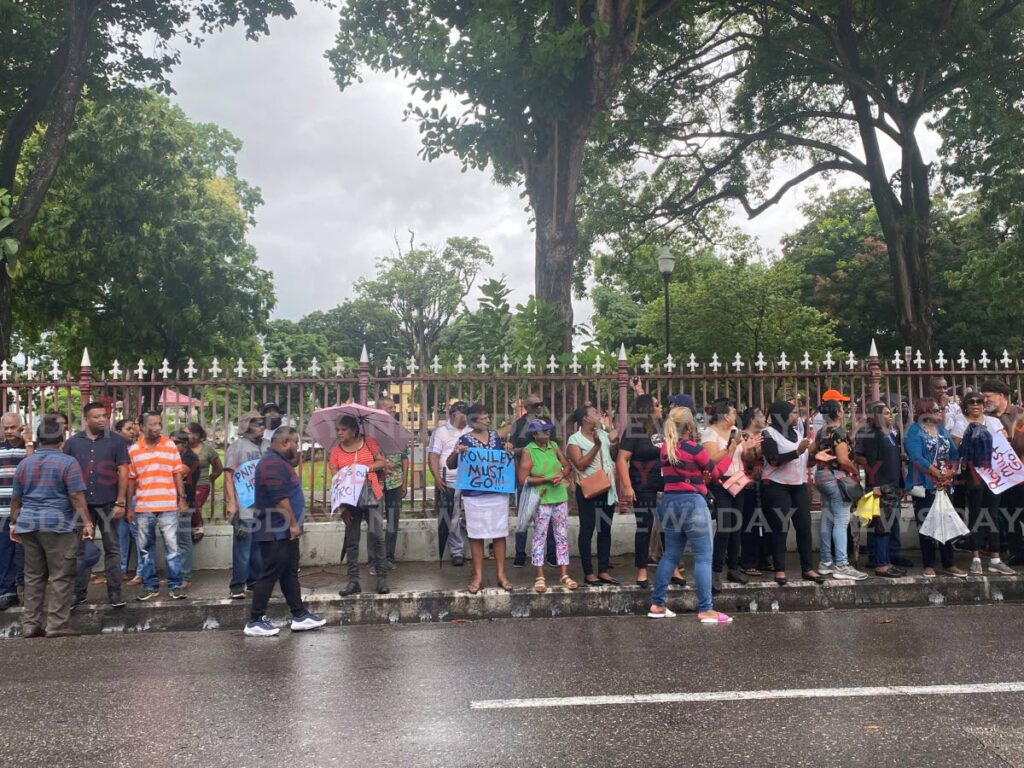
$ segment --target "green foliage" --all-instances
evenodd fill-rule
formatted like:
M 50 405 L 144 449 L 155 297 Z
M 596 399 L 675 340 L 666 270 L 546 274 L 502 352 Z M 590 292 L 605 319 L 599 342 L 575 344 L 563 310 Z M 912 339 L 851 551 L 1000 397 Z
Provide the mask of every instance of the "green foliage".
M 0 258 L 8 275 L 12 278 L 17 274 L 18 264 L 19 243 L 15 239 L 3 236 L 3 231 L 12 225 L 13 221 L 10 217 L 12 200 L 9 192 L 5 189 L 0 188 Z
M 235 156 L 242 144 L 234 137 L 214 125 L 193 123 L 166 99 L 151 92 L 124 92 L 108 101 L 83 103 L 60 170 L 34 227 L 20 266 L 24 274 L 13 308 L 21 337 L 30 344 L 48 332 L 46 343 L 68 363 L 76 363 L 82 347 L 88 346 L 97 360 L 162 355 L 173 364 L 217 355 L 244 355 L 257 349 L 257 334 L 263 330 L 274 301 L 271 273 L 258 268 L 255 250 L 244 239 L 260 200 L 259 192 L 237 176 Z
M 535 362 L 539 360 L 546 360 L 550 354 L 560 352 L 562 333 L 562 320 L 556 309 L 548 303 L 538 300 L 532 294 L 525 304 L 516 305 L 516 313 L 511 322 L 511 347 L 513 359 L 524 360 L 528 355 L 532 355 Z

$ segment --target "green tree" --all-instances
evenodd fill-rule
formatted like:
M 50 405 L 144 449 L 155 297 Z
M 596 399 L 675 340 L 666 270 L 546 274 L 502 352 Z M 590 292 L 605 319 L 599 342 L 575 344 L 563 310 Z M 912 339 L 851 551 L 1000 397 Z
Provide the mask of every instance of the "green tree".
M 237 175 L 235 157 L 242 144 L 215 125 L 193 123 L 165 97 L 146 91 L 125 91 L 103 105 L 86 100 L 65 152 L 65 159 L 18 268 L 23 278 L 14 306 L 20 334 L 30 343 L 44 336 L 66 365 L 76 363 L 86 345 L 97 359 L 132 359 L 142 355 L 165 356 L 174 366 L 189 358 L 246 354 L 257 349 L 257 334 L 263 330 L 274 301 L 271 273 L 259 268 L 255 251 L 245 238 L 261 196 Z
M 500 358 L 501 353 L 507 352 L 514 317 L 507 299 L 512 292 L 503 277 L 499 279 L 490 278 L 479 287 L 478 308 L 472 311 L 466 309 L 440 334 L 437 346 L 442 361 L 449 364 L 455 360 L 458 354 L 462 354 L 465 361 L 478 361 L 481 355 L 492 361 Z
M 335 46 L 328 54 L 339 85 L 344 89 L 359 79 L 360 67 L 403 74 L 426 106 L 409 106 L 406 115 L 419 123 L 425 159 L 453 153 L 468 167 L 492 169 L 496 180 L 507 185 L 522 181 L 533 213 L 536 233 L 535 294 L 539 302 L 552 306 L 560 318 L 560 351 L 571 351 L 573 329 L 572 276 L 578 250 L 577 198 L 586 146 L 592 131 L 619 94 L 624 81 L 652 77 L 650 69 L 632 69 L 633 59 L 650 64 L 646 49 L 678 48 L 686 35 L 691 4 L 670 0 L 584 0 L 573 3 L 562 0 L 491 0 L 479 3 L 453 3 L 448 0 L 353 0 L 345 5 Z M 449 113 L 449 104 L 458 101 L 465 109 Z
M 425 367 L 438 351 L 438 342 L 442 332 L 462 311 L 464 299 L 472 289 L 482 268 L 493 263 L 490 250 L 475 238 L 451 237 L 442 247 L 416 246 L 411 237 L 409 249 L 403 252 L 399 246 L 397 254 L 383 259 L 375 278 L 358 280 L 355 286 L 357 297 L 386 309 L 397 320 L 397 334 L 408 354 L 416 359 L 420 367 Z
M 24 247 L 61 162 L 85 86 L 95 93 L 123 88 L 125 84 L 146 83 L 170 91 L 167 73 L 180 60 L 176 44 L 199 45 L 208 34 L 241 22 L 252 40 L 269 32 L 268 19 L 275 16 L 290 17 L 295 12 L 292 0 L 134 0 L 128 3 L 105 0 L 38 0 L 0 3 L 0 49 L 3 53 L 4 75 L 0 82 L 0 187 L 10 190 L 16 197 L 8 236 Z M 0 269 L 0 359 L 8 359 L 12 327 L 12 284 L 10 274 Z M 41 124 L 46 124 L 30 163 L 25 162 L 26 143 Z

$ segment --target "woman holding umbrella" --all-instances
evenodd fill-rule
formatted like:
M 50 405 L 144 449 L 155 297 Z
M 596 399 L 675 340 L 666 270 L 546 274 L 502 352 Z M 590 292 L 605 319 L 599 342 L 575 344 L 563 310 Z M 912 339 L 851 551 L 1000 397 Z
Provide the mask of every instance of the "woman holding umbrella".
M 373 439 L 364 435 L 358 417 L 346 413 L 338 417 L 336 424 L 337 441 L 330 453 L 329 463 L 335 473 L 350 466 L 357 465 L 367 467 L 367 475 L 356 506 L 344 505 L 345 536 L 343 545 L 348 566 L 348 583 L 338 593 L 343 597 L 361 593 L 359 577 L 359 546 L 362 521 L 367 521 L 367 542 L 370 558 L 377 574 L 377 592 L 384 595 L 389 592 L 385 554 L 385 546 L 383 518 L 380 509 L 383 491 L 378 473 L 386 468 L 387 461 L 378 443 Z
M 471 594 L 479 593 L 483 580 L 484 542 L 488 539 L 492 539 L 498 584 L 509 593 L 514 587 L 505 574 L 506 539 L 509 531 L 509 494 L 483 491 L 463 490 L 461 494 L 465 515 L 467 534 L 470 540 L 473 570 L 473 577 L 468 589 Z M 471 448 L 485 450 L 512 451 L 511 443 L 503 442 L 497 432 L 490 429 L 490 415 L 483 404 L 472 404 L 467 411 L 467 420 L 470 431 L 460 437 L 455 451 L 448 457 L 447 464 L 448 469 L 456 469 L 461 456 Z

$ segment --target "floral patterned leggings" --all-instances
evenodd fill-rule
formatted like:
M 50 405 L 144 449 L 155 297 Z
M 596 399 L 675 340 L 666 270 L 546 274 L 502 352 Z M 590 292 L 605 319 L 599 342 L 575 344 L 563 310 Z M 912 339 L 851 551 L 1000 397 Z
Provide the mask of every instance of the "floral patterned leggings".
M 543 567 L 545 560 L 545 553 L 548 527 L 550 523 L 553 527 L 556 550 L 556 559 L 559 566 L 568 565 L 569 561 L 568 528 L 568 506 L 567 501 L 559 504 L 539 504 L 534 522 L 534 530 L 531 548 L 531 556 L 532 564 L 536 567 Z

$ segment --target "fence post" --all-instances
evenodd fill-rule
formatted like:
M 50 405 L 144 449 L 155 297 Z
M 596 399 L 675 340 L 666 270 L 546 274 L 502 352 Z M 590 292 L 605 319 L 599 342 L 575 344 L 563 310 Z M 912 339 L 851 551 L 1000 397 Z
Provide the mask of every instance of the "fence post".
M 87 348 L 84 348 L 80 366 L 79 381 L 79 386 L 81 402 L 82 406 L 91 401 L 91 387 L 92 381 L 91 362 Z
M 616 427 L 620 435 L 624 433 L 628 422 L 628 391 L 629 377 L 627 356 L 624 344 L 621 344 L 618 360 L 618 378 L 619 392 L 618 415 Z
M 368 400 L 369 378 L 369 365 L 368 354 L 365 343 L 362 348 L 361 355 L 359 361 L 358 377 L 359 387 L 359 404 L 365 406 Z
M 872 339 L 868 360 L 869 378 L 872 401 L 877 403 L 880 399 L 880 389 L 881 369 L 877 347 L 874 339 Z

